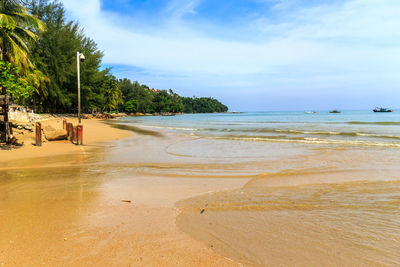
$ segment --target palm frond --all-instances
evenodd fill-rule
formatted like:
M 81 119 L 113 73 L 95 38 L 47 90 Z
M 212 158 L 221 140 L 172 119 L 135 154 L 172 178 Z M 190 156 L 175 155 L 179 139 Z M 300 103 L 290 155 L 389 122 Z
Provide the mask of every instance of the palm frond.
M 14 17 L 19 19 L 21 23 L 26 24 L 24 25 L 32 27 L 41 32 L 42 31 L 44 31 L 46 27 L 44 23 L 40 20 L 34 16 L 29 14 L 30 13 L 19 13 L 11 12 L 7 14 L 10 16 L 14 16 Z
M 26 51 L 29 51 L 29 48 L 25 42 L 17 32 L 12 32 L 10 35 L 10 36 L 19 47 L 20 45 L 21 49 L 22 49 Z
M 7 27 L 11 26 L 16 25 L 16 23 L 15 19 L 11 16 L 7 14 L 3 13 L 0 13 L 0 27 Z
M 33 15 L 17 1 L 13 0 L 4 1 L 6 0 L 1 0 L 0 11 L 0 48 L 6 52 L 6 60 L 14 63 L 21 67 L 21 71 L 25 72 L 34 66 L 29 59 L 29 42 L 37 40 L 37 36 L 35 32 L 39 32 L 45 30 L 45 24 Z
M 19 45 L 16 42 L 10 35 L 8 35 L 6 41 L 8 44 L 8 48 L 7 50 L 9 61 L 18 65 L 22 67 L 21 69 L 23 72 L 30 68 L 33 68 L 33 65 L 29 59 L 27 51 L 25 50 Z
M 20 34 L 22 39 L 23 38 L 27 40 L 25 41 L 29 41 L 30 39 L 35 41 L 37 39 L 37 35 L 33 32 L 27 29 L 20 27 L 16 26 L 14 30 L 19 36 Z

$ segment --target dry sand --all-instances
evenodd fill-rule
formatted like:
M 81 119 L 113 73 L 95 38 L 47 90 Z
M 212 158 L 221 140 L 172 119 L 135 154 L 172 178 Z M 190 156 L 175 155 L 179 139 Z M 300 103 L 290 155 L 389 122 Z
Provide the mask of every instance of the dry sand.
M 23 135 L 19 134 L 16 137 L 24 142 L 24 146 L 20 147 L 16 147 L 10 150 L 3 148 L 0 151 L 0 162 L 6 162 L 15 161 L 23 159 L 43 157 L 50 157 L 58 155 L 72 153 L 78 151 L 86 150 L 101 142 L 117 140 L 132 136 L 132 132 L 122 130 L 114 128 L 104 123 L 100 120 L 94 119 L 83 119 L 81 125 L 83 125 L 84 130 L 83 134 L 84 146 L 77 146 L 68 141 L 56 141 L 50 142 L 45 140 L 44 135 L 43 138 L 44 141 L 41 147 L 35 146 L 34 136 L 34 132 L 24 131 Z M 42 121 L 42 128 L 50 126 L 56 129 L 63 129 L 63 118 L 55 118 Z M 79 121 L 75 118 L 67 118 L 67 121 L 72 123 L 77 126 Z
M 192 238 L 178 229 L 175 222 L 179 212 L 174 203 L 181 200 L 208 192 L 236 188 L 243 185 L 248 179 L 211 179 L 193 178 L 187 179 L 147 176 L 129 173 L 120 173 L 117 166 L 104 167 L 101 161 L 104 151 L 100 142 L 115 140 L 132 136 L 131 132 L 115 129 L 97 120 L 83 120 L 85 146 L 75 146 L 68 142 L 45 142 L 41 148 L 30 145 L 11 151 L 0 151 L 0 157 L 3 167 L 0 172 L 0 266 L 194 266 L 236 266 L 240 264 L 217 254 L 213 249 Z M 62 127 L 62 119 L 55 119 L 42 124 Z M 22 163 L 16 165 L 11 163 L 17 160 Z

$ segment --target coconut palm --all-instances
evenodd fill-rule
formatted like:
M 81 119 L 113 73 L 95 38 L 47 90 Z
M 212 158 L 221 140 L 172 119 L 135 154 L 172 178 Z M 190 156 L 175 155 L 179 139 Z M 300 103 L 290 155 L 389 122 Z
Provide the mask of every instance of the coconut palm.
M 20 67 L 22 72 L 26 72 L 28 70 L 33 69 L 33 65 L 29 58 L 29 42 L 37 40 L 37 33 L 43 31 L 45 27 L 44 23 L 29 13 L 27 9 L 21 5 L 20 1 L 16 0 L 0 0 L 0 55 L 1 59 L 8 61 L 17 65 Z

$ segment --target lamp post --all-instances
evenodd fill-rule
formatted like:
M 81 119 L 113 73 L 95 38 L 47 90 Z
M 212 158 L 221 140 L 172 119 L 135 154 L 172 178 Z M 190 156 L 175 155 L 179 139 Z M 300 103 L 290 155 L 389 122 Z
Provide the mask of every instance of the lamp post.
M 80 88 L 80 64 L 81 60 L 83 62 L 85 59 L 84 55 L 78 51 L 77 54 L 77 73 L 78 91 L 78 119 L 79 125 L 81 122 L 81 105 Z

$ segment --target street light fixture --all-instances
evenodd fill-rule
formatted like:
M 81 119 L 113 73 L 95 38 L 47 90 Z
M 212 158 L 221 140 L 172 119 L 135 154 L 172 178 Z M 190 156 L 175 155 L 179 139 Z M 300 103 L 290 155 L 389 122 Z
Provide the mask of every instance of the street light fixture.
M 78 50 L 77 55 L 77 72 L 78 90 L 78 121 L 80 125 L 81 123 L 81 105 L 80 88 L 80 62 L 83 62 L 85 60 L 85 56 L 81 53 Z

